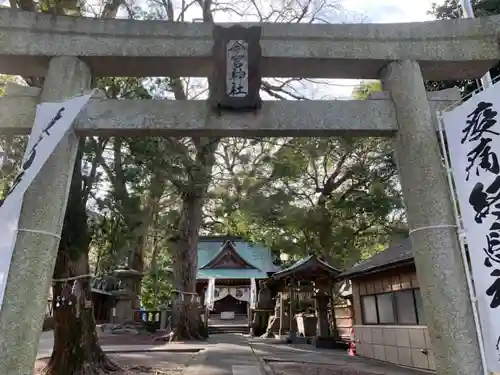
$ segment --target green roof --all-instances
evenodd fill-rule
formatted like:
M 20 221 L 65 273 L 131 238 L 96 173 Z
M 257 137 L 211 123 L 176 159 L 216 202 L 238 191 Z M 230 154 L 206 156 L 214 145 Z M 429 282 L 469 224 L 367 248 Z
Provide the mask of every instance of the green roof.
M 267 278 L 269 273 L 274 273 L 278 269 L 273 263 L 270 249 L 258 244 L 256 244 L 239 239 L 231 239 L 238 255 L 256 269 L 223 269 L 219 268 L 215 269 L 200 269 L 214 258 L 219 252 L 228 239 L 224 237 L 201 237 L 198 243 L 198 270 L 197 279 L 217 278 L 236 279 L 258 278 L 259 279 Z
M 261 271 L 256 269 L 205 269 L 201 270 L 198 270 L 197 279 L 208 279 L 212 278 L 221 279 L 249 279 L 253 278 L 258 279 L 264 279 L 268 278 L 267 273 Z

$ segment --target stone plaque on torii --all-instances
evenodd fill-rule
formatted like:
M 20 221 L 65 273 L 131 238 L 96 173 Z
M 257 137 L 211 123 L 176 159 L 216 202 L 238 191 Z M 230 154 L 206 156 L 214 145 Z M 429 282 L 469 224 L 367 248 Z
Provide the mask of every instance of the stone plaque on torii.
M 237 25 L 225 28 L 214 24 L 213 31 L 214 42 L 213 49 L 213 73 L 210 83 L 209 102 L 217 114 L 224 110 L 243 111 L 255 111 L 261 108 L 262 102 L 260 97 L 261 75 L 261 50 L 260 45 L 261 27 L 255 26 L 247 28 Z
M 454 80 L 479 78 L 500 60 L 497 32 L 500 15 L 481 19 L 399 24 L 328 25 L 308 24 L 261 24 L 261 49 L 260 72 L 262 77 L 382 79 L 386 91 L 381 98 L 363 101 L 287 101 L 263 102 L 260 110 L 246 113 L 222 110 L 214 115 L 211 105 L 201 101 L 121 100 L 93 99 L 75 123 L 76 132 L 66 136 L 25 194 L 19 227 L 60 235 L 79 136 L 102 134 L 136 136 L 153 135 L 176 136 L 373 136 L 393 137 L 418 273 L 435 353 L 438 374 L 468 375 L 483 373 L 474 322 L 456 232 L 453 228 L 435 228 L 439 224 L 452 224 L 454 220 L 445 172 L 442 168 L 434 115 L 436 108 L 449 105 L 460 97 L 458 92 L 430 94 L 425 93 L 424 80 Z M 213 28 L 211 24 L 163 23 L 161 29 L 155 21 L 76 19 L 0 8 L 0 25 L 4 25 L 0 42 L 0 73 L 29 76 L 46 76 L 42 91 L 32 88 L 12 88 L 0 101 L 0 133 L 29 134 L 38 101 L 61 101 L 91 88 L 92 77 L 112 76 L 131 77 L 158 76 L 213 77 Z M 9 341 L 0 341 L 0 367 L 19 369 L 19 373 L 31 373 L 46 305 L 46 293 L 57 251 L 58 238 L 19 231 L 5 294 L 6 300 L 0 312 L 0 337 L 10 337 Z M 414 231 L 423 227 L 434 227 L 433 231 Z M 219 96 L 223 105 L 232 105 Z

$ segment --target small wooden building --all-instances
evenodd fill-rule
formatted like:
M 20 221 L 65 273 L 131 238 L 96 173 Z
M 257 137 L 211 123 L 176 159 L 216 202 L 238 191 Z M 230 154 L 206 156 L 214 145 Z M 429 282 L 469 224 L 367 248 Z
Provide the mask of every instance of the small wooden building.
M 427 330 L 418 281 L 413 256 L 411 242 L 407 239 L 394 243 L 382 252 L 358 264 L 341 274 L 339 278 L 347 280 L 351 280 L 354 315 L 354 327 L 357 355 L 406 366 L 435 371 L 434 354 Z
M 272 276 L 272 280 L 278 284 L 279 296 L 279 309 L 276 308 L 274 320 L 279 322 L 278 335 L 281 336 L 284 328 L 288 327 L 288 341 L 294 342 L 297 338 L 297 330 L 300 337 L 314 336 L 314 341 L 317 347 L 335 347 L 340 338 L 336 330 L 329 327 L 328 310 L 332 307 L 333 288 L 336 276 L 340 274 L 339 270 L 333 267 L 313 254 L 301 259 L 291 266 L 277 272 Z M 268 335 L 273 328 L 271 324 L 268 328 Z

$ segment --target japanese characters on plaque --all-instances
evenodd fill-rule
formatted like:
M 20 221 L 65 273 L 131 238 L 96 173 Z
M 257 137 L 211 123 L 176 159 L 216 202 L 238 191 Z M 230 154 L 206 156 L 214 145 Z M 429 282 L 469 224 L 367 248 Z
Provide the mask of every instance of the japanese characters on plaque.
M 500 371 L 500 167 L 497 153 L 500 152 L 500 127 L 498 113 L 500 109 L 500 85 L 498 84 L 474 96 L 465 102 L 449 111 L 443 113 L 443 120 L 454 179 L 471 262 L 472 274 L 478 302 L 479 317 L 482 329 L 487 364 L 490 371 Z
M 245 97 L 249 92 L 249 66 L 248 43 L 243 40 L 230 40 L 227 44 L 226 80 L 226 94 L 230 97 Z
M 262 105 L 260 94 L 262 75 L 261 71 L 262 53 L 260 45 L 261 31 L 261 26 L 244 27 L 240 25 L 225 27 L 218 25 L 213 25 L 213 32 L 214 43 L 212 48 L 213 70 L 210 81 L 209 90 L 209 102 L 215 114 L 220 115 L 225 111 L 248 112 L 258 111 Z

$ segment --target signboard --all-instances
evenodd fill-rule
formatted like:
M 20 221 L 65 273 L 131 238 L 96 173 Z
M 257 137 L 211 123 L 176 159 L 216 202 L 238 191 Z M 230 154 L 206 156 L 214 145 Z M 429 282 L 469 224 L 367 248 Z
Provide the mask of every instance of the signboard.
M 9 270 L 17 237 L 19 218 L 24 194 L 56 147 L 70 128 L 72 123 L 91 97 L 92 93 L 79 96 L 60 103 L 44 103 L 37 106 L 34 124 L 28 142 L 21 168 L 4 200 L 0 202 L 0 225 L 2 229 L 2 236 L 0 236 L 0 308 L 1 310 Z
M 247 28 L 237 25 L 227 28 L 215 25 L 213 29 L 214 44 L 213 53 L 214 72 L 210 82 L 210 91 L 209 100 L 213 108 L 219 111 L 224 110 L 254 111 L 261 108 L 260 88 L 261 84 L 261 50 L 260 45 L 261 27 L 257 26 Z
M 500 86 L 498 84 L 474 96 L 459 106 L 443 114 L 443 120 L 457 195 L 471 262 L 472 275 L 477 297 L 479 317 L 484 343 L 485 354 L 488 370 L 495 372 L 500 371 L 500 168 L 498 156 L 500 149 L 500 124 L 498 124 L 498 111 L 500 107 Z

